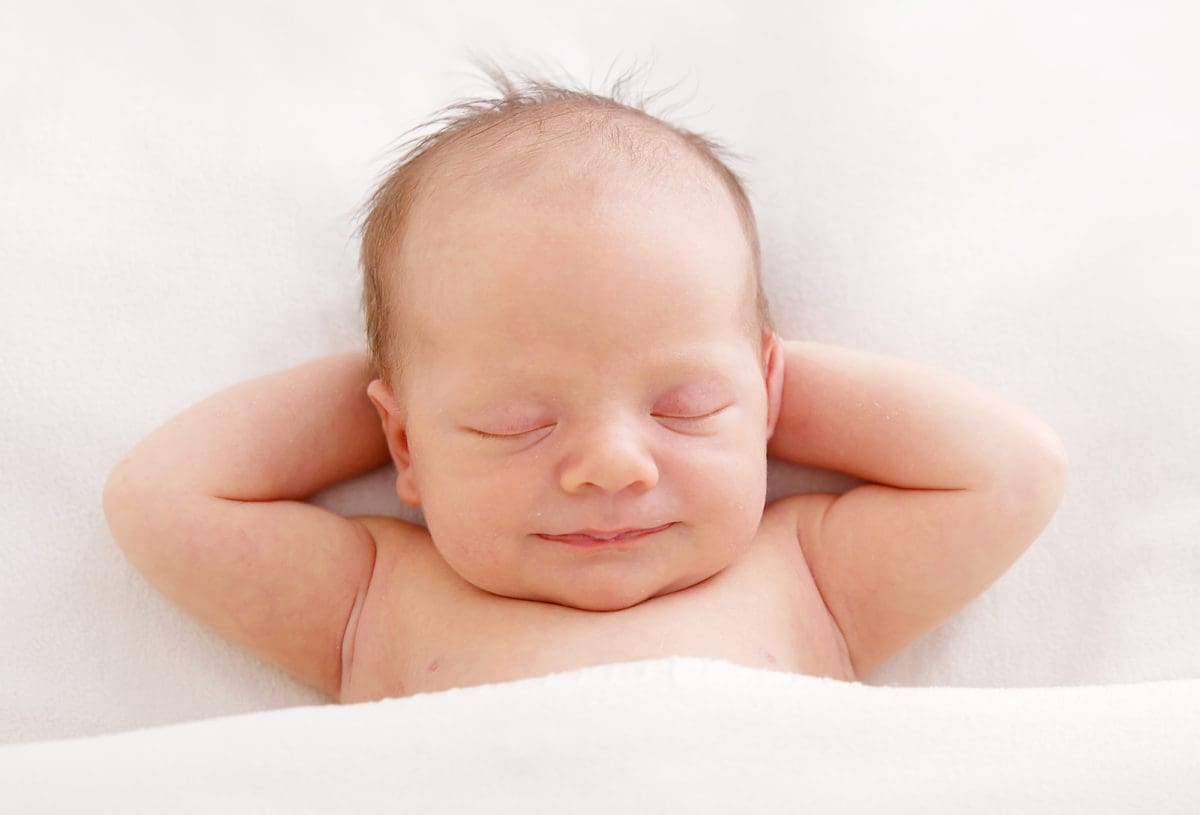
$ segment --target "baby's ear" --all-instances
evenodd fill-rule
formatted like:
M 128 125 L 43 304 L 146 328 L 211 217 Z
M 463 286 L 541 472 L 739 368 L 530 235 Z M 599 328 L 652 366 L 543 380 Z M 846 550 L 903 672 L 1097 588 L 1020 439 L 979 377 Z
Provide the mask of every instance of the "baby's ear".
M 412 506 L 420 506 L 421 503 L 414 479 L 406 429 L 406 418 L 397 401 L 390 385 L 380 379 L 375 379 L 367 386 L 367 394 L 379 415 L 391 457 L 398 471 L 396 486 L 397 495 L 406 503 Z
M 767 424 L 767 440 L 772 437 L 779 419 L 784 379 L 785 363 L 784 348 L 782 342 L 774 332 L 764 330 L 762 343 L 763 367 L 768 399 Z

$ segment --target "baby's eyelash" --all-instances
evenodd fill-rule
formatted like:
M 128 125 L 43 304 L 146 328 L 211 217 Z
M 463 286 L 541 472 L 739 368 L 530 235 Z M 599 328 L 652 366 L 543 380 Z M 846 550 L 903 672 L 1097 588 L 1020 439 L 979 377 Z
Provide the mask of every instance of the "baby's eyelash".
M 499 434 L 489 433 L 472 428 L 467 428 L 470 432 L 483 438 L 496 439 L 512 439 L 521 437 L 537 431 L 552 427 L 552 425 L 545 425 L 540 427 L 517 433 L 505 434 Z
M 682 420 L 698 420 L 712 417 L 730 407 L 730 405 L 726 405 L 708 413 L 692 416 L 683 416 L 668 414 L 656 413 L 650 414 L 654 417 L 659 418 L 666 418 Z

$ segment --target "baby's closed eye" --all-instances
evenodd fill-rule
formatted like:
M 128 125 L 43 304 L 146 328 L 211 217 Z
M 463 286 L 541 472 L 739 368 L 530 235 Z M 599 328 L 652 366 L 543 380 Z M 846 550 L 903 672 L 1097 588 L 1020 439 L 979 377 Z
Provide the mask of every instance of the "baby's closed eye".
M 470 427 L 465 427 L 465 429 L 481 437 L 497 439 L 516 438 L 523 437 L 539 431 L 552 429 L 558 423 L 541 423 L 527 429 L 513 429 L 505 428 L 486 431 Z
M 736 401 L 731 393 L 721 393 L 725 388 L 715 388 L 702 385 L 676 387 L 663 394 L 653 403 L 652 416 L 679 419 L 702 419 L 717 415 L 731 406 Z
M 732 398 L 732 394 L 719 392 L 724 388 L 715 388 L 701 385 L 676 387 L 663 394 L 652 404 L 651 417 L 674 420 L 695 421 L 714 417 L 732 406 L 736 400 Z
M 651 414 L 654 418 L 662 418 L 684 420 L 699 420 L 714 417 L 732 405 L 725 405 L 709 411 L 697 410 L 683 410 L 657 411 Z
M 657 411 L 651 415 L 656 421 L 666 429 L 675 433 L 690 436 L 710 436 L 716 434 L 720 425 L 719 419 L 734 403 L 730 403 L 705 412 L 695 411 Z

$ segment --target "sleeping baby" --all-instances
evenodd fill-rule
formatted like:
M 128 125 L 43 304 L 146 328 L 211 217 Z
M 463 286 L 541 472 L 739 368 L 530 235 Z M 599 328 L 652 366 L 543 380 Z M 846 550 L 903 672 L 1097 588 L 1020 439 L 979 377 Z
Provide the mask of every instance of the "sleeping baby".
M 776 335 L 764 296 L 756 222 L 743 185 L 721 159 L 719 144 L 615 99 L 528 79 L 519 87 L 501 75 L 499 97 L 458 106 L 392 168 L 369 199 L 361 234 L 368 351 L 328 356 L 232 386 L 197 404 L 154 431 L 113 467 L 102 502 L 115 541 L 135 567 L 173 602 L 226 637 L 342 702 L 358 702 L 530 677 L 595 665 L 679 655 L 725 659 L 746 666 L 857 681 L 981 594 L 1039 537 L 1062 498 L 1067 460 L 1056 434 L 1030 413 L 948 372 L 893 357 Z M 391 461 L 398 498 L 422 511 L 424 526 L 381 515 L 344 517 L 304 501 L 318 490 Z M 765 506 L 768 456 L 856 476 L 865 483 L 843 493 L 794 494 Z

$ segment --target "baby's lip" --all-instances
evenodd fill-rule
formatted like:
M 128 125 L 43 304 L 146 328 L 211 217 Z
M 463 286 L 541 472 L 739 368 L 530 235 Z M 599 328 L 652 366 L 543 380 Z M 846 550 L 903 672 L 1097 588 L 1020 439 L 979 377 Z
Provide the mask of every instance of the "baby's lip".
M 608 530 L 585 529 L 561 534 L 538 534 L 541 537 L 552 540 L 614 540 L 662 531 L 671 526 L 673 522 L 654 527 L 628 527 L 620 529 Z

